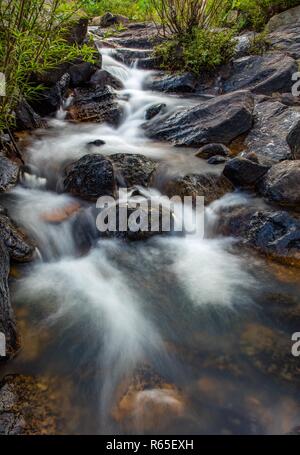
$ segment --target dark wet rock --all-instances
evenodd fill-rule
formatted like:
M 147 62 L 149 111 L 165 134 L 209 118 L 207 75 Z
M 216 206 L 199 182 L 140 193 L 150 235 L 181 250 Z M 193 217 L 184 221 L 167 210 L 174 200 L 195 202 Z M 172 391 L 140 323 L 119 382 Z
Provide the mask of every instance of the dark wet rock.
M 164 113 L 166 109 L 166 104 L 164 103 L 158 103 L 151 106 L 146 110 L 145 114 L 145 118 L 146 120 L 150 120 L 160 113 Z
M 18 262 L 27 262 L 32 260 L 34 256 L 35 252 L 35 247 L 31 244 L 29 240 L 23 232 L 15 226 L 15 225 L 6 214 L 0 213 L 0 238 L 6 247 L 11 259 Z
M 152 53 L 152 49 L 135 49 L 121 48 L 117 48 L 113 51 L 112 55 L 115 59 L 129 66 L 136 62 L 137 60 L 144 59 L 151 57 Z
M 116 209 L 116 230 L 108 230 L 102 233 L 103 235 L 128 241 L 144 241 L 158 235 L 169 235 L 174 232 L 174 216 L 172 211 L 170 208 L 164 207 L 158 202 L 151 201 L 151 207 L 150 205 L 150 201 L 144 197 L 137 196 L 138 199 L 136 201 L 131 197 L 128 202 L 119 202 L 114 206 L 108 209 L 105 214 L 109 214 L 110 210 L 115 211 Z M 96 222 L 99 229 L 99 217 Z M 163 227 L 168 225 L 168 230 Z M 122 229 L 118 228 L 122 225 Z
M 100 155 L 86 155 L 79 160 L 67 166 L 65 170 L 65 178 L 63 183 L 64 191 L 91 201 L 96 201 L 101 196 L 113 196 L 115 192 L 115 184 L 114 171 L 112 163 L 107 157 Z
M 16 325 L 14 316 L 10 301 L 10 297 L 8 285 L 8 279 L 10 263 L 9 253 L 6 247 L 1 238 L 0 239 L 0 332 L 4 334 L 6 338 L 6 357 L 11 357 L 15 353 L 19 346 L 18 338 L 16 330 Z
M 228 159 L 229 158 L 222 156 L 218 155 L 210 157 L 207 161 L 207 163 L 211 165 L 217 165 L 225 163 Z
M 16 128 L 14 128 L 18 131 L 28 130 L 32 130 L 40 128 L 47 128 L 47 122 L 38 115 L 29 104 L 25 101 L 21 101 L 18 105 L 15 110 Z
M 88 19 L 86 18 L 80 18 L 77 22 L 73 23 L 65 35 L 65 39 L 67 40 L 69 44 L 76 44 L 80 45 L 84 42 L 87 35 L 88 27 Z
M 70 75 L 70 87 L 78 87 L 86 85 L 91 79 L 91 78 L 97 70 L 97 66 L 88 62 L 83 62 L 71 66 L 68 70 L 68 74 Z
M 216 143 L 229 144 L 236 138 L 249 130 L 252 125 L 252 115 L 254 102 L 252 93 L 245 91 L 241 91 L 225 95 L 201 102 L 193 108 L 183 109 L 153 119 L 143 125 L 147 136 L 151 138 L 170 141 L 175 145 L 186 146 L 200 146 L 211 143 Z
M 124 25 L 128 23 L 129 23 L 129 19 L 127 17 L 120 15 L 115 15 L 109 12 L 106 12 L 101 18 L 100 23 L 100 27 L 109 27 L 113 25 Z
M 141 25 L 138 27 L 133 27 L 134 24 L 128 24 L 126 31 L 119 33 L 117 37 L 110 38 L 105 40 L 110 46 L 112 45 L 117 47 L 137 49 L 153 49 L 154 45 L 155 46 L 165 40 L 159 33 L 159 29 L 152 23 L 139 24 Z
M 90 80 L 90 84 L 103 89 L 106 87 L 104 86 L 109 86 L 117 90 L 120 90 L 124 88 L 122 81 L 105 70 L 97 70 L 93 75 Z
M 229 155 L 230 154 L 230 150 L 224 145 L 219 143 L 211 143 L 213 144 L 208 144 L 201 147 L 195 155 L 196 157 L 204 159 L 208 159 L 217 155 L 220 156 L 225 157 Z
M 102 139 L 99 139 L 92 141 L 87 144 L 89 146 L 100 147 L 104 145 L 105 145 L 105 141 L 101 140 Z
M 147 70 L 157 70 L 161 68 L 161 59 L 157 57 L 147 57 L 149 58 L 144 58 L 137 61 L 137 68 Z
M 14 162 L 4 156 L 0 156 L 0 193 L 8 190 L 15 186 L 17 184 L 19 177 L 19 166 Z
M 296 72 L 298 67 L 296 61 L 292 58 L 284 54 L 269 53 L 262 56 L 253 55 L 234 60 L 230 65 L 229 75 L 223 81 L 222 85 L 224 93 L 244 89 L 250 90 L 254 93 L 259 94 L 271 94 L 275 92 L 289 92 L 293 84 L 292 75 Z
M 71 431 L 74 424 L 75 417 L 70 415 L 70 392 L 66 390 L 65 386 L 55 379 L 40 377 L 38 378 L 22 375 L 11 374 L 4 377 L 0 383 L 0 435 L 48 435 L 59 434 L 64 430 Z M 67 412 L 69 421 L 68 422 L 65 413 Z M 72 409 L 74 414 L 74 406 Z
M 246 139 L 245 144 L 248 150 L 256 153 L 261 163 L 267 165 L 276 163 L 280 161 L 293 158 L 292 151 L 290 145 L 296 144 L 299 128 L 300 112 L 292 108 L 290 108 L 278 102 L 272 102 L 266 101 L 257 105 L 254 110 L 254 123 L 253 128 Z
M 61 106 L 68 90 L 70 82 L 70 75 L 66 72 L 55 85 L 49 89 L 44 90 L 38 94 L 37 98 L 30 103 L 32 107 L 38 114 L 42 116 L 47 116 L 56 113 Z
M 262 195 L 270 201 L 279 205 L 289 207 L 300 211 L 300 160 L 293 161 L 284 161 L 273 166 L 272 167 L 265 176 L 259 187 Z
M 150 178 L 153 172 L 157 166 L 157 162 L 152 159 L 142 155 L 138 154 L 121 154 L 110 155 L 110 159 L 112 160 L 116 177 L 121 187 L 131 187 L 137 185 L 147 187 L 149 183 Z
M 223 209 L 220 214 L 217 231 L 223 235 L 237 237 L 241 239 L 242 244 L 249 247 L 254 248 L 263 254 L 283 263 L 300 266 L 300 221 L 283 211 L 259 210 L 254 207 L 234 207 L 236 208 Z
M 164 183 L 158 187 L 161 192 L 169 197 L 178 196 L 183 200 L 184 196 L 191 196 L 195 202 L 197 196 L 203 196 L 205 205 L 207 205 L 223 196 L 234 189 L 232 185 L 225 177 L 212 172 L 208 172 L 204 174 L 191 174 L 176 177 L 164 182 Z
M 292 8 L 273 16 L 269 21 L 267 25 L 267 29 L 271 32 L 276 30 L 281 29 L 281 27 L 293 25 L 297 24 L 300 25 L 300 6 L 295 6 L 297 7 Z
M 299 23 L 286 25 L 279 28 L 272 33 L 268 34 L 268 41 L 270 42 L 274 49 L 287 54 L 291 57 L 297 60 L 300 59 L 300 21 Z
M 116 97 L 109 88 L 102 89 L 97 87 L 95 88 L 82 88 L 76 89 L 75 97 L 72 104 L 68 110 L 68 118 L 75 121 L 86 122 L 108 123 L 114 126 L 118 126 L 122 120 L 123 114 L 123 110 L 116 101 Z
M 192 93 L 196 91 L 198 83 L 197 79 L 190 73 L 187 73 L 175 75 L 167 75 L 164 73 L 160 73 L 149 77 L 145 83 L 145 88 L 149 90 L 155 91 L 159 91 L 169 93 Z
M 225 177 L 233 183 L 237 187 L 252 187 L 256 185 L 268 171 L 271 167 L 258 164 L 251 160 L 241 157 L 235 157 L 227 162 L 224 169 L 223 173 Z

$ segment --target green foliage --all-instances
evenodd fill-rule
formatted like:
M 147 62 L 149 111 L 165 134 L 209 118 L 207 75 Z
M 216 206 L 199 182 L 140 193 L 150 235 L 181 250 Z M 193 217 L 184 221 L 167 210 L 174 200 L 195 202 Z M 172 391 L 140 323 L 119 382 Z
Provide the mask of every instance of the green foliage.
M 161 59 L 163 68 L 167 70 L 184 71 L 190 71 L 198 76 L 202 71 L 211 72 L 217 67 L 228 62 L 232 58 L 235 47 L 234 32 L 229 30 L 221 31 L 210 31 L 202 29 L 194 29 L 192 35 L 187 35 L 182 39 L 174 38 L 167 41 L 156 47 L 155 51 L 155 55 Z
M 54 0 L 50 3 L 44 0 L 0 0 L 0 71 L 4 73 L 6 78 L 6 96 L 0 98 L 0 131 L 10 125 L 13 119 L 12 113 L 17 104 L 22 97 L 29 98 L 37 96 L 42 87 L 32 85 L 29 81 L 33 73 L 41 73 L 55 67 L 63 62 L 70 62 L 79 56 L 88 61 L 93 61 L 94 49 L 86 45 L 81 47 L 68 44 L 64 37 L 80 4 L 72 3 L 72 8 L 63 1 L 59 0 Z
M 300 0 L 225 0 L 224 5 L 224 12 L 221 17 L 221 21 L 226 22 L 226 17 L 230 11 L 237 10 L 241 12 L 238 22 L 236 26 L 238 30 L 249 28 L 261 31 L 271 17 L 273 15 L 300 4 Z
M 270 44 L 267 37 L 268 33 L 264 31 L 260 33 L 256 35 L 255 35 L 251 42 L 251 44 L 249 50 L 249 54 L 259 55 L 263 55 L 268 49 L 270 45 Z
M 93 17 L 100 16 L 108 12 L 115 14 L 123 15 L 127 17 L 132 20 L 147 20 L 151 18 L 150 4 L 150 0 L 82 0 L 82 8 L 86 13 L 89 17 Z

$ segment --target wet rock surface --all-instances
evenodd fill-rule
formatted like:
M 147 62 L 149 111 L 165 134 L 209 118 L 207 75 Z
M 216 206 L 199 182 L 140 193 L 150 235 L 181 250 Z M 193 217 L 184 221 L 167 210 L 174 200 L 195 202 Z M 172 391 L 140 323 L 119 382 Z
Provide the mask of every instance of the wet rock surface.
M 18 262 L 27 262 L 32 260 L 34 256 L 35 252 L 35 247 L 31 243 L 24 233 L 19 229 L 14 224 L 7 215 L 0 213 L 0 238 L 3 243 L 7 249 L 11 259 Z
M 145 84 L 145 89 L 155 91 L 159 91 L 169 93 L 191 93 L 195 92 L 198 84 L 198 80 L 190 73 L 186 73 L 181 75 L 167 75 L 164 73 L 160 73 L 149 77 Z
M 160 113 L 164 113 L 166 109 L 166 104 L 164 103 L 157 103 L 159 104 L 155 104 L 148 108 L 145 113 L 145 120 L 150 120 Z
M 296 133 L 300 130 L 300 112 L 281 103 L 265 101 L 256 105 L 254 112 L 254 123 L 253 128 L 246 139 L 245 144 L 248 150 L 256 153 L 261 164 L 271 165 L 280 161 L 293 158 L 292 147 L 297 148 L 298 136 Z
M 0 435 L 49 435 L 60 434 L 72 428 L 72 423 L 66 419 L 64 413 L 66 407 L 70 406 L 70 397 L 66 391 L 66 387 L 59 386 L 54 379 L 40 378 L 14 374 L 5 376 L 0 383 Z
M 222 144 L 207 144 L 199 149 L 195 156 L 199 158 L 206 159 L 212 158 L 213 157 L 217 155 L 217 156 L 226 157 L 230 154 L 230 150 L 225 146 Z
M 40 93 L 38 95 L 36 100 L 31 101 L 31 105 L 35 112 L 42 116 L 45 116 L 56 113 L 62 104 L 65 97 L 70 84 L 71 78 L 69 73 L 65 73 L 55 85 L 49 89 L 44 90 Z
M 273 166 L 267 173 L 259 186 L 261 194 L 271 202 L 283 206 L 300 210 L 300 160 L 293 161 L 284 161 Z
M 268 35 L 268 39 L 271 44 L 275 50 L 281 51 L 286 53 L 293 58 L 297 60 L 300 58 L 300 35 L 299 37 L 300 29 L 300 22 L 296 23 L 287 25 L 281 27 L 277 29 L 273 32 Z
M 30 130 L 29 131 L 36 129 L 47 127 L 47 123 L 40 115 L 35 112 L 28 102 L 24 100 L 19 103 L 15 110 L 16 126 L 16 131 Z
M 6 353 L 8 358 L 14 354 L 18 348 L 19 342 L 16 330 L 16 325 L 15 320 L 10 301 L 10 297 L 8 285 L 8 279 L 10 262 L 9 253 L 5 245 L 0 238 L 0 332 L 4 334 L 6 338 Z
M 95 201 L 101 196 L 114 196 L 115 188 L 115 179 L 113 166 L 111 161 L 107 157 L 100 155 L 86 155 L 79 160 L 69 165 L 65 170 L 65 178 L 63 183 L 64 191 L 65 191 L 88 200 Z
M 190 174 L 183 176 L 179 176 L 166 181 L 158 186 L 160 191 L 161 191 L 169 197 L 178 196 L 182 199 L 186 196 L 191 196 L 195 202 L 197 196 L 203 196 L 205 205 L 207 205 L 220 198 L 233 190 L 232 184 L 225 177 L 213 172 L 208 172 L 203 174 Z M 155 179 L 155 175 L 154 173 L 153 179 Z
M 103 89 L 107 86 L 111 87 L 117 90 L 121 90 L 125 87 L 124 86 L 121 80 L 111 74 L 107 71 L 102 69 L 95 72 L 92 76 L 90 80 L 90 84 L 100 88 Z
M 68 118 L 75 121 L 84 122 L 108 123 L 114 126 L 118 126 L 122 120 L 123 114 L 123 110 L 119 103 L 117 102 L 116 97 L 109 88 L 96 88 L 97 89 L 91 88 L 80 88 L 76 89 L 75 96 L 71 105 L 68 110 Z
M 237 90 L 247 89 L 257 94 L 271 94 L 275 92 L 289 92 L 293 84 L 292 75 L 296 72 L 298 67 L 296 61 L 292 58 L 284 54 L 277 54 L 271 53 L 263 56 L 259 56 L 253 55 L 234 60 L 230 66 L 229 72 L 230 76 L 226 77 L 222 84 L 223 93 L 226 93 Z
M 271 167 L 261 165 L 255 162 L 245 158 L 241 157 L 237 157 L 228 161 L 225 166 L 223 173 L 224 176 L 229 180 L 237 187 L 251 187 L 256 185 L 263 177 L 268 171 Z
M 227 145 L 240 135 L 248 131 L 252 125 L 253 97 L 251 93 L 246 91 L 242 91 L 217 97 L 207 101 L 201 102 L 195 107 L 188 109 L 182 109 L 173 113 L 162 116 L 143 125 L 146 135 L 153 139 L 166 140 L 171 142 L 176 145 L 199 146 L 215 142 Z
M 232 236 L 240 238 L 242 243 L 248 247 L 254 248 L 263 254 L 282 263 L 300 267 L 300 251 L 299 247 L 300 237 L 300 221 L 287 213 L 283 211 L 259 210 L 253 207 L 235 207 L 234 209 L 222 210 L 218 223 L 217 231 L 226 236 Z
M 15 186 L 17 184 L 19 177 L 19 166 L 14 162 L 4 156 L 0 156 L 0 193 L 8 190 Z
M 147 187 L 152 174 L 157 166 L 157 162 L 154 160 L 145 156 L 138 154 L 115 154 L 109 156 L 109 157 L 113 164 L 116 179 L 121 187 L 130 187 L 138 185 L 142 186 Z

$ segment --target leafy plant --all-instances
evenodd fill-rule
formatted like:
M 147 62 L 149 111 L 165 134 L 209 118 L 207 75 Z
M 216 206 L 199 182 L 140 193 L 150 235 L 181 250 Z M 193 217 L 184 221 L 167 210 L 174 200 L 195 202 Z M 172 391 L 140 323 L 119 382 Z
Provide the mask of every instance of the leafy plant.
M 11 124 L 13 120 L 13 110 L 22 97 L 31 98 L 37 95 L 42 87 L 33 85 L 29 82 L 32 73 L 41 73 L 55 67 L 63 62 L 70 62 L 79 56 L 92 62 L 93 56 L 93 49 L 88 46 L 69 45 L 65 38 L 68 28 L 80 6 L 80 2 L 73 3 L 68 5 L 63 0 L 54 0 L 50 2 L 46 0 L 0 0 L 0 71 L 5 74 L 6 82 L 6 96 L 0 99 L 0 131 Z
M 159 23 L 162 27 L 164 36 L 168 34 L 182 36 L 192 33 L 195 27 L 206 28 L 212 25 L 219 14 L 223 6 L 223 0 L 149 0 L 159 20 Z
M 217 67 L 228 62 L 232 58 L 235 47 L 234 32 L 229 30 L 221 31 L 211 31 L 203 29 L 194 28 L 192 34 L 186 36 L 182 39 L 175 38 L 168 40 L 156 47 L 155 54 L 162 62 L 162 67 L 167 70 L 184 71 L 189 71 L 197 75 L 204 71 L 212 72 Z

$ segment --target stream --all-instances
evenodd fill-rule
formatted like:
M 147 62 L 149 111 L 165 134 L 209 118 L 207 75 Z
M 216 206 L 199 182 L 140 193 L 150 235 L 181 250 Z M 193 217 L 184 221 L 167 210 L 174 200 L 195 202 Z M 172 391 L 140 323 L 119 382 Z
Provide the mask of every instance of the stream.
M 218 220 L 217 207 L 233 204 L 262 204 L 245 193 L 233 193 L 211 204 L 205 211 L 206 230 L 204 239 L 196 234 L 181 236 L 156 236 L 144 242 L 126 242 L 114 239 L 97 239 L 93 205 L 56 191 L 65 162 L 77 160 L 88 153 L 138 153 L 167 162 L 165 177 L 203 171 L 210 165 L 194 156 L 194 149 L 181 149 L 146 139 L 141 128 L 146 109 L 156 103 L 165 103 L 168 109 L 195 105 L 200 100 L 195 97 L 186 98 L 145 91 L 142 87 L 148 71 L 127 67 L 112 58 L 110 49 L 102 49 L 104 69 L 121 79 L 125 87 L 118 95 L 126 113 L 124 121 L 117 129 L 101 124 L 75 124 L 66 122 L 64 108 L 60 110 L 47 131 L 36 134 L 26 150 L 26 164 L 31 170 L 17 187 L 1 197 L 1 204 L 8 207 L 10 215 L 35 241 L 39 249 L 36 262 L 19 267 L 11 281 L 13 302 L 23 340 L 23 350 L 7 367 L 5 371 L 61 378 L 72 397 L 70 407 L 61 410 L 70 424 L 61 427 L 61 433 L 86 434 L 262 434 L 288 433 L 300 424 L 299 372 L 300 360 L 291 356 L 291 335 L 297 328 L 295 313 L 299 312 L 299 272 L 271 262 L 238 247 L 233 239 L 214 237 L 212 227 Z M 47 215 L 77 204 L 81 204 L 81 217 L 71 216 L 58 223 L 52 222 Z M 93 148 L 87 152 L 86 144 L 97 139 L 106 141 L 101 149 Z M 216 173 L 222 172 L 222 165 L 212 167 Z

